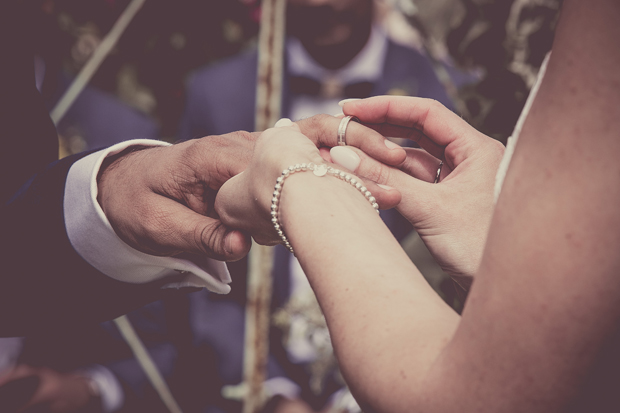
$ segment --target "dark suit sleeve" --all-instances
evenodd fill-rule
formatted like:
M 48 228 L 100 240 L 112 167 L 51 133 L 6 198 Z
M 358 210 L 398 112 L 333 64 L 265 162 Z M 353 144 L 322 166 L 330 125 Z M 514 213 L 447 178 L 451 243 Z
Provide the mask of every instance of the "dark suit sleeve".
M 86 154 L 77 155 L 58 161 L 58 142 L 55 130 L 42 99 L 35 86 L 33 57 L 29 26 L 29 2 L 9 0 L 0 5 L 0 53 L 3 57 L 0 76 L 0 141 L 2 145 L 0 159 L 0 235 L 1 239 L 0 294 L 0 336 L 20 336 L 53 328 L 57 326 L 106 320 L 154 300 L 159 296 L 157 285 L 132 285 L 113 280 L 99 272 L 84 261 L 71 246 L 64 227 L 63 203 L 65 180 L 71 165 Z

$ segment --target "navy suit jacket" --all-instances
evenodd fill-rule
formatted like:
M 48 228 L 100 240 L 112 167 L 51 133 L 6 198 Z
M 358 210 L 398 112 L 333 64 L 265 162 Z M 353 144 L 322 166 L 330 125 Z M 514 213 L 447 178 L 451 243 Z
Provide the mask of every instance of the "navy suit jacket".
M 57 135 L 41 96 L 35 87 L 32 18 L 29 10 L 36 2 L 8 0 L 0 4 L 0 54 L 2 61 L 0 76 L 0 129 L 2 146 L 0 154 L 0 238 L 0 336 L 21 336 L 65 326 L 104 321 L 157 299 L 162 295 L 156 283 L 138 286 L 119 282 L 104 275 L 84 261 L 72 248 L 65 230 L 63 210 L 64 184 L 71 165 L 87 153 L 76 155 L 58 161 L 58 142 Z
M 239 130 L 254 131 L 257 61 L 257 53 L 255 49 L 242 54 L 198 71 L 193 75 L 188 84 L 186 108 L 181 123 L 179 135 L 182 140 L 210 135 L 219 135 Z M 453 106 L 445 90 L 437 78 L 428 59 L 414 50 L 389 41 L 383 68 L 383 76 L 374 86 L 371 96 L 383 95 L 397 92 L 408 95 L 436 99 L 449 108 Z M 291 95 L 285 78 L 283 90 L 282 117 L 288 117 Z

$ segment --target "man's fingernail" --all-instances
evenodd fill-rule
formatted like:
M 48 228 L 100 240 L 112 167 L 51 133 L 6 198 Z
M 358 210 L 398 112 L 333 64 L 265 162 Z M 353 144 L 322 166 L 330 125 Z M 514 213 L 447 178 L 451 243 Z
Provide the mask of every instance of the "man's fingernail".
M 355 171 L 360 163 L 360 157 L 352 150 L 346 147 L 342 146 L 338 146 L 331 148 L 330 153 L 333 162 L 346 168 L 351 171 Z
M 340 107 L 343 107 L 346 103 L 354 101 L 360 100 L 362 99 L 356 98 L 350 98 L 342 100 L 338 103 Z
M 281 118 L 281 119 L 277 121 L 274 125 L 274 127 L 285 127 L 290 126 L 294 123 L 288 118 Z
M 401 148 L 401 146 L 387 139 L 385 139 L 384 142 L 386 146 L 390 149 Z
M 387 190 L 392 190 L 396 188 L 394 188 L 386 185 L 380 184 L 376 184 L 380 187 Z
M 229 255 L 235 254 L 234 253 L 234 244 L 235 240 L 233 239 L 237 236 L 236 233 L 238 231 L 230 231 L 226 236 L 225 238 L 224 245 L 225 252 Z

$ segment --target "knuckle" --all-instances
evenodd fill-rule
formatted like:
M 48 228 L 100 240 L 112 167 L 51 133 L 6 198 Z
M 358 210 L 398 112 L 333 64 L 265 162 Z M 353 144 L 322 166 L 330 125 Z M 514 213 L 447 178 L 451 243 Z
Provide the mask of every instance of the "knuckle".
M 370 180 L 377 183 L 384 184 L 388 182 L 390 177 L 390 172 L 389 168 L 384 165 L 377 162 L 373 162 L 364 173 L 365 177 Z
M 445 109 L 445 107 L 442 103 L 435 99 L 430 99 L 429 104 L 429 108 L 434 111 L 437 110 L 441 110 Z
M 503 157 L 505 151 L 505 147 L 500 141 L 493 139 L 487 138 L 488 142 L 488 153 L 490 158 L 494 161 L 500 162 Z
M 204 253 L 214 253 L 218 255 L 224 255 L 224 249 L 221 240 L 222 240 L 225 229 L 223 225 L 220 221 L 214 221 L 209 224 L 196 229 L 194 235 L 195 244 L 197 245 L 199 250 Z

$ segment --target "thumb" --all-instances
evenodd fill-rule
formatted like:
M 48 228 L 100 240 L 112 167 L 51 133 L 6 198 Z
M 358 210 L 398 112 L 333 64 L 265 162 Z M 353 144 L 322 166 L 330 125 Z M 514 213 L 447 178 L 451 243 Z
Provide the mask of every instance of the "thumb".
M 235 261 L 244 257 L 248 252 L 251 246 L 250 237 L 242 232 L 227 227 L 218 219 L 202 215 L 171 199 L 159 197 L 158 212 L 155 216 L 143 235 L 141 240 L 149 240 L 149 245 L 139 244 L 138 249 L 148 253 L 154 252 L 165 255 L 175 255 L 181 253 L 199 254 L 221 261 Z M 145 251 L 140 246 L 149 249 Z
M 207 217 L 203 217 L 197 225 L 201 227 L 194 230 L 194 234 L 198 232 L 201 234 L 199 247 L 197 248 L 210 258 L 222 261 L 236 261 L 247 255 L 251 246 L 251 240 L 250 236 L 238 230 L 231 229 L 225 226 L 220 220 Z

